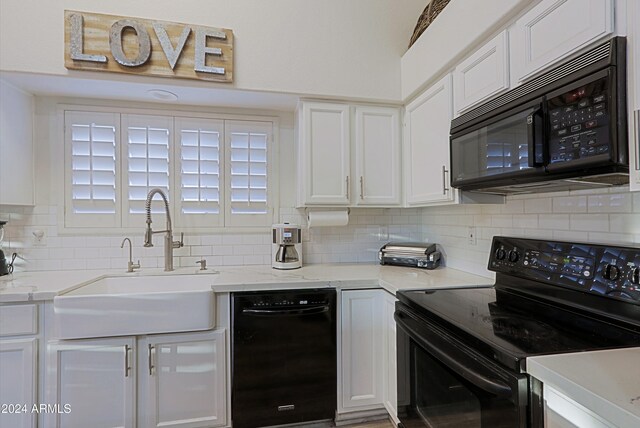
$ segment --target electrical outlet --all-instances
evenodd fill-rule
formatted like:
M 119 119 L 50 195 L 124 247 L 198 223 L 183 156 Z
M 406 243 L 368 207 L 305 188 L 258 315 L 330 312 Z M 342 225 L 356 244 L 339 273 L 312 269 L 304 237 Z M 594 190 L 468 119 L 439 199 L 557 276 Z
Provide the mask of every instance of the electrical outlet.
M 47 245 L 45 232 L 42 230 L 34 230 L 32 233 L 33 237 L 33 241 L 32 242 L 34 246 L 45 246 Z
M 471 245 L 477 245 L 476 227 L 474 226 L 469 226 L 468 229 L 468 244 Z

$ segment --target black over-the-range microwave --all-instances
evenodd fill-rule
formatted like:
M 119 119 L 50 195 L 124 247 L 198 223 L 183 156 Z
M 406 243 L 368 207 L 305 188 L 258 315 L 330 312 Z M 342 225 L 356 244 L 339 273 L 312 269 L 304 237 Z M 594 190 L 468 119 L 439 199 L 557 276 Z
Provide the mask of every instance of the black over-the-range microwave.
M 626 102 L 626 40 L 622 37 L 616 37 L 536 78 L 452 120 L 450 142 L 452 186 L 464 190 L 501 194 L 506 194 L 604 187 L 628 183 L 627 107 Z

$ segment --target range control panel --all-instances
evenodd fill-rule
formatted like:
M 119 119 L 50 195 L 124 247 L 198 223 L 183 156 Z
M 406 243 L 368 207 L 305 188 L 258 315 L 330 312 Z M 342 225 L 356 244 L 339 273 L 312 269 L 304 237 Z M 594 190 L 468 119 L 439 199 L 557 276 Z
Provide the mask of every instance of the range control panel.
M 586 292 L 633 302 L 640 305 L 640 247 L 621 247 L 590 244 L 534 240 L 521 238 L 494 237 L 488 268 L 493 271 L 544 282 L 549 284 L 575 288 Z

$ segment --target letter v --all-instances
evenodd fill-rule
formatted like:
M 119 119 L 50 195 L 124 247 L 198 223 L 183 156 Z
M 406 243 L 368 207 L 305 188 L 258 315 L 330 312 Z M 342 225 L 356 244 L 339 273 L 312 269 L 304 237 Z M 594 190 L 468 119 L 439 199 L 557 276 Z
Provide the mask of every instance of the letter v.
M 177 62 L 183 49 L 187 39 L 191 31 L 191 27 L 184 27 L 181 34 L 175 49 L 173 47 L 166 30 L 163 24 L 156 22 L 152 23 L 154 30 L 163 50 L 172 70 L 174 69 Z

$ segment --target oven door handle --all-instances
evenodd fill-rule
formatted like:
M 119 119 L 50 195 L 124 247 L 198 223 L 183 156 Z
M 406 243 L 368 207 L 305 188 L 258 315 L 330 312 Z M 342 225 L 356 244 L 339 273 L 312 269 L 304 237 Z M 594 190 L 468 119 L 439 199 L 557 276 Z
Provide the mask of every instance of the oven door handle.
M 512 388 L 507 384 L 499 380 L 495 380 L 495 375 L 485 368 L 484 371 L 490 373 L 480 373 L 482 368 L 479 361 L 471 355 L 467 354 L 438 333 L 430 329 L 424 333 L 418 331 L 410 324 L 419 323 L 411 315 L 404 312 L 397 311 L 393 314 L 398 326 L 402 329 L 427 352 L 477 387 L 498 397 L 505 398 L 511 398 L 513 394 Z M 451 354 L 457 354 L 455 357 Z

